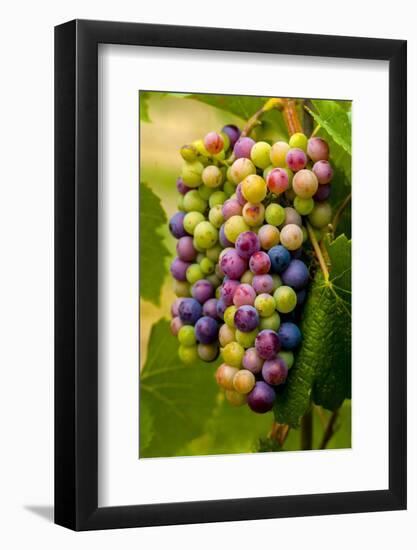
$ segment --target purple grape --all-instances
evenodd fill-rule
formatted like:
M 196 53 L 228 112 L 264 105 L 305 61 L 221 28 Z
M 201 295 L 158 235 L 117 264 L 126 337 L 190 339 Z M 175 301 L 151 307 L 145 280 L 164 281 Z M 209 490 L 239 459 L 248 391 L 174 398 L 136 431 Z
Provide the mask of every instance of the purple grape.
M 170 269 L 172 275 L 176 280 L 181 281 L 186 281 L 186 273 L 187 269 L 191 264 L 182 260 L 178 258 L 175 258 L 171 264 Z
M 270 359 L 274 357 L 280 350 L 280 340 L 277 333 L 274 331 L 269 329 L 265 329 L 260 332 L 257 336 L 255 342 L 255 346 L 256 350 L 260 356 L 264 359 Z
M 191 188 L 187 186 L 184 182 L 180 176 L 176 181 L 176 184 L 177 190 L 180 194 L 185 195 L 189 190 L 190 192 Z
M 262 251 L 258 251 L 253 254 L 250 258 L 249 263 L 249 267 L 252 272 L 256 275 L 260 275 L 268 273 L 270 269 L 271 265 L 271 261 L 267 253 Z
M 224 224 L 222 224 L 219 231 L 219 241 L 221 245 L 223 248 L 232 247 L 234 246 L 232 242 L 228 240 L 226 236 L 225 237 Z
M 251 285 L 245 283 L 241 283 L 237 288 L 234 294 L 233 300 L 233 304 L 238 307 L 245 305 L 253 305 L 256 297 L 256 293 L 254 289 Z
M 199 280 L 192 286 L 191 291 L 192 296 L 199 302 L 203 304 L 214 296 L 214 288 L 212 284 L 208 281 L 204 279 Z
M 274 286 L 274 282 L 270 274 L 264 274 L 262 275 L 255 275 L 252 281 L 252 285 L 254 289 L 257 294 L 268 293 L 272 292 Z
M 184 298 L 179 306 L 179 316 L 184 325 L 194 325 L 197 321 L 202 315 L 202 306 L 198 301 L 193 298 Z
M 179 306 L 183 298 L 176 298 L 172 304 L 171 307 L 171 316 L 173 317 L 177 317 L 179 314 Z
M 312 171 L 316 176 L 319 184 L 328 184 L 332 180 L 333 176 L 333 169 L 329 162 L 325 160 L 320 160 L 313 165 Z
M 280 273 L 286 269 L 290 263 L 291 259 L 290 252 L 286 248 L 281 245 L 278 245 L 273 247 L 268 251 L 268 255 L 271 261 L 271 271 L 274 273 Z
M 274 404 L 276 396 L 274 389 L 266 383 L 262 381 L 257 381 L 252 391 L 248 395 L 247 401 L 249 406 L 251 410 L 257 413 L 265 413 L 271 410 Z
M 217 322 L 213 318 L 208 316 L 199 318 L 195 325 L 195 333 L 197 341 L 203 344 L 210 344 L 216 341 L 217 339 L 219 327 Z
M 278 335 L 284 350 L 292 350 L 298 347 L 301 341 L 302 336 L 300 331 L 297 325 L 291 322 L 285 322 L 281 324 L 278 333 Z
M 225 221 L 235 215 L 241 215 L 242 213 L 242 207 L 237 199 L 229 199 L 224 202 L 222 209 L 222 214 L 224 218 Z
M 242 207 L 247 203 L 247 201 L 244 197 L 242 193 L 242 187 L 240 182 L 236 188 L 236 196 L 239 203 Z
M 300 290 L 305 287 L 308 283 L 309 277 L 309 273 L 307 268 L 304 262 L 298 259 L 293 259 L 285 270 L 281 273 L 281 277 L 283 284 L 291 287 L 296 290 Z
M 179 239 L 176 246 L 176 250 L 178 257 L 182 260 L 186 262 L 192 262 L 196 258 L 198 253 L 196 249 L 194 248 L 193 243 L 193 238 L 190 236 L 184 236 Z
M 183 221 L 186 214 L 183 212 L 178 212 L 172 216 L 169 223 L 169 229 L 171 233 L 174 237 L 178 239 L 187 235 L 187 233 L 184 228 Z
M 321 202 L 326 200 L 329 198 L 331 191 L 331 184 L 320 184 L 317 191 L 313 197 L 314 201 Z
M 250 348 L 245 351 L 242 363 L 244 368 L 250 371 L 254 374 L 259 373 L 262 369 L 262 367 L 264 362 L 257 352 L 255 348 Z
M 228 279 L 223 282 L 220 288 L 220 296 L 224 301 L 227 307 L 232 305 L 234 296 L 236 291 L 240 284 L 238 280 Z
M 254 330 L 258 326 L 259 322 L 259 315 L 257 311 L 253 306 L 247 305 L 243 305 L 237 309 L 234 317 L 234 321 L 236 328 L 242 332 L 250 332 Z
M 184 326 L 181 320 L 178 316 L 176 316 L 171 320 L 170 327 L 171 332 L 175 337 L 179 334 L 178 333 L 182 326 Z
M 223 298 L 220 298 L 217 302 L 217 316 L 221 319 L 223 320 L 224 318 L 224 313 L 227 308 L 228 307 Z
M 275 358 L 265 361 L 262 368 L 262 376 L 265 381 L 269 384 L 274 386 L 282 384 L 286 381 L 288 370 L 287 366 L 285 362 L 281 357 L 277 356 Z
M 254 232 L 250 231 L 245 231 L 239 235 L 236 241 L 235 245 L 237 252 L 239 256 L 245 259 L 249 259 L 254 253 L 260 251 L 260 242 L 258 236 Z
M 223 255 L 220 261 L 220 266 L 223 273 L 232 279 L 236 280 L 240 278 L 247 269 L 247 261 L 240 257 L 235 249 L 230 249 Z
M 233 152 L 236 159 L 244 157 L 245 158 L 250 158 L 251 148 L 255 145 L 255 141 L 248 137 L 244 137 L 238 139 L 234 146 Z
M 230 141 L 230 145 L 232 149 L 239 138 L 241 133 L 240 129 L 237 126 L 229 124 L 229 125 L 224 126 L 221 131 L 227 135 Z
M 307 161 L 307 157 L 303 150 L 298 148 L 293 148 L 288 151 L 286 158 L 286 162 L 288 166 L 292 171 L 296 172 L 306 167 Z
M 218 315 L 217 314 L 217 306 L 218 300 L 215 298 L 211 298 L 204 303 L 203 308 L 203 315 L 206 316 L 214 318 L 212 319 L 217 319 Z
M 308 140 L 307 149 L 307 153 L 311 159 L 315 162 L 322 160 L 328 160 L 329 154 L 329 147 L 326 141 L 319 137 L 313 137 Z

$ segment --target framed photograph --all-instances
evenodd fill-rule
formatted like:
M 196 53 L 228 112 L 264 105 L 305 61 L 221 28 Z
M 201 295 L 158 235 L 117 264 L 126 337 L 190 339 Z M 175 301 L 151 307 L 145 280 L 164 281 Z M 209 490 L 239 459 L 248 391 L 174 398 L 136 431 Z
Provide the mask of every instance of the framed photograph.
M 406 41 L 77 20 L 55 28 L 55 306 L 55 523 L 76 530 L 87 530 L 406 509 Z

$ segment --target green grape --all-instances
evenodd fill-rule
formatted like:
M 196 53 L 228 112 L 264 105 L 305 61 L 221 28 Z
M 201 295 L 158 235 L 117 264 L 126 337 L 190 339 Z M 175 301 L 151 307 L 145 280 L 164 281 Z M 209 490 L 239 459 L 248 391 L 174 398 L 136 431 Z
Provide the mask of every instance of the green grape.
M 205 147 L 202 139 L 198 139 L 200 140 L 195 140 L 192 144 L 200 155 L 207 157 L 209 156 L 209 153 Z
M 247 394 L 252 391 L 252 390 L 255 385 L 256 380 L 254 374 L 248 370 L 242 369 L 235 374 L 233 380 L 233 385 L 235 390 L 239 393 L 243 394 Z
M 194 326 L 189 325 L 185 325 L 183 326 L 182 326 L 177 335 L 179 343 L 183 346 L 187 347 L 196 345 L 196 341 L 195 332 Z
M 217 289 L 216 287 L 215 295 L 216 299 L 220 299 L 221 295 L 221 289 L 219 286 Z
M 224 321 L 229 328 L 234 328 L 235 326 L 234 321 L 234 317 L 237 310 L 237 306 L 232 305 L 232 306 L 227 307 L 224 313 Z
M 280 351 L 278 354 L 278 356 L 282 358 L 286 364 L 287 368 L 289 369 L 293 366 L 294 362 L 294 355 L 292 351 Z
M 218 346 L 215 344 L 203 344 L 199 343 L 197 347 L 198 355 L 204 362 L 211 362 L 215 360 L 217 358 L 218 354 Z
M 302 229 L 303 237 L 303 243 L 307 241 L 308 238 L 308 234 L 307 230 L 305 226 L 302 226 L 301 229 Z
M 205 256 L 204 252 L 199 252 L 196 258 L 196 263 L 199 263 L 200 265 L 201 261 L 205 258 Z
M 223 191 L 225 192 L 228 197 L 231 197 L 235 191 L 235 186 L 230 181 L 226 181 L 223 187 Z
M 265 218 L 268 224 L 275 226 L 279 226 L 284 223 L 285 217 L 285 212 L 284 208 L 280 205 L 275 203 L 271 203 L 266 207 L 265 214 Z
M 180 345 L 178 349 L 178 354 L 181 361 L 186 364 L 191 364 L 198 360 L 198 355 L 197 346 L 184 346 Z
M 266 196 L 267 190 L 267 186 L 265 180 L 261 177 L 257 175 L 249 175 L 242 181 L 241 186 L 242 193 L 245 199 L 249 202 L 254 204 L 262 202 Z
M 234 341 L 235 341 L 235 329 L 228 326 L 228 325 L 224 324 L 220 327 L 219 332 L 219 342 L 222 347 L 224 347 L 228 344 Z
M 194 233 L 194 237 L 197 244 L 200 248 L 207 249 L 213 247 L 216 243 L 218 239 L 218 231 L 210 222 L 206 221 L 201 221 L 195 228 Z
M 194 232 L 197 225 L 205 220 L 205 218 L 202 213 L 198 212 L 190 212 L 185 215 L 183 222 L 184 228 L 190 235 L 194 235 Z
M 280 242 L 280 233 L 277 227 L 269 224 L 265 224 L 259 228 L 258 235 L 262 250 L 268 250 Z
M 290 148 L 288 143 L 282 141 L 278 141 L 272 145 L 270 152 L 270 160 L 274 167 L 278 167 L 285 168 L 286 166 L 286 156 Z
M 214 191 L 211 195 L 209 199 L 209 204 L 210 208 L 212 208 L 217 205 L 222 205 L 228 197 L 226 193 L 223 191 Z
M 226 363 L 231 366 L 240 368 L 241 366 L 245 350 L 241 345 L 236 342 L 229 342 L 222 350 L 222 355 L 225 362 Z
M 266 293 L 262 293 L 257 296 L 255 300 L 254 305 L 259 314 L 260 318 L 267 318 L 274 314 L 275 308 L 275 302 L 274 297 Z
M 196 160 L 192 162 L 185 162 L 182 169 L 181 176 L 185 184 L 189 187 L 198 187 L 202 182 L 202 174 L 204 167 L 202 163 Z
M 224 228 L 225 236 L 230 242 L 235 243 L 238 237 L 241 233 L 249 230 L 249 226 L 247 224 L 244 220 L 242 216 L 236 215 L 229 218 L 225 223 Z
M 266 142 L 262 141 L 258 141 L 251 149 L 250 155 L 252 161 L 258 168 L 265 169 L 270 163 L 270 156 L 271 146 Z
M 206 250 L 206 254 L 207 258 L 214 262 L 217 262 L 222 251 L 223 250 L 219 242 L 216 245 Z
M 184 203 L 184 208 L 186 212 L 197 212 L 204 213 L 207 208 L 207 201 L 202 198 L 197 190 L 188 191 L 184 197 L 183 205 Z
M 260 321 L 259 330 L 272 330 L 276 332 L 277 332 L 280 326 L 280 318 L 279 314 L 275 311 L 271 316 L 267 317 L 260 318 Z
M 283 313 L 289 313 L 296 307 L 297 301 L 297 296 L 295 292 L 291 287 L 287 286 L 279 286 L 274 293 L 275 306 L 278 312 Z
M 180 211 L 185 211 L 184 202 L 184 195 L 182 195 L 180 194 L 177 199 L 177 209 Z
M 252 284 L 253 278 L 254 278 L 254 274 L 249 270 L 248 270 L 244 272 L 241 278 L 241 282 L 243 283 Z
M 196 148 L 192 145 L 185 145 L 181 147 L 180 152 L 181 155 L 184 160 L 190 162 L 195 161 L 197 158 L 198 152 Z
M 243 157 L 236 159 L 230 167 L 229 176 L 230 181 L 231 181 L 237 185 L 246 177 L 252 174 L 256 174 L 256 169 L 253 163 L 250 159 Z
M 215 273 L 209 275 L 208 276 L 207 274 L 205 278 L 211 283 L 216 290 L 216 294 L 218 289 L 218 288 L 222 281 L 221 280 Z M 216 295 L 216 298 L 220 297 Z
M 210 188 L 215 188 L 219 187 L 222 183 L 223 179 L 223 175 L 221 171 L 217 166 L 213 165 L 208 165 L 210 166 L 205 167 L 202 174 L 202 180 L 205 185 Z
M 215 263 L 207 257 L 204 257 L 200 262 L 200 266 L 202 271 L 205 275 L 209 275 L 214 273 L 215 265 Z
M 220 136 L 222 137 L 223 141 L 224 152 L 225 151 L 227 151 L 230 147 L 230 139 L 228 135 L 224 132 L 220 132 Z
M 203 184 L 198 188 L 198 192 L 203 199 L 207 201 L 208 201 L 211 195 L 213 194 L 214 190 L 204 184 Z
M 317 190 L 319 185 L 318 180 L 315 174 L 310 170 L 306 169 L 302 169 L 297 172 L 294 176 L 292 184 L 292 188 L 297 196 L 303 199 L 307 199 L 313 197 Z
M 188 282 L 192 285 L 193 284 L 199 280 L 204 278 L 204 275 L 199 264 L 195 263 L 196 264 L 192 264 L 187 268 L 186 273 L 186 278 Z
M 254 344 L 257 334 L 258 336 L 259 330 L 257 329 L 252 330 L 254 331 L 248 332 L 243 332 L 236 329 L 235 334 L 235 338 L 238 343 L 246 349 L 247 349 L 254 346 Z
M 225 396 L 227 400 L 232 406 L 236 406 L 236 407 L 245 405 L 247 402 L 247 398 L 246 394 L 238 393 L 237 391 L 233 390 L 226 390 L 225 392 Z
M 307 142 L 308 140 L 304 133 L 297 132 L 291 136 L 289 140 L 289 144 L 290 148 L 297 148 L 302 149 L 306 154 L 307 150 Z
M 265 206 L 261 203 L 254 204 L 247 202 L 244 206 L 242 212 L 242 216 L 247 225 L 254 227 L 260 226 L 263 223 L 265 215 Z
M 198 244 L 195 239 L 194 237 L 193 241 L 193 245 L 196 250 L 200 253 L 205 253 L 205 249 L 198 245 Z
M 291 251 L 296 250 L 302 246 L 303 238 L 303 234 L 301 228 L 297 225 L 293 224 L 289 224 L 282 227 L 280 234 L 280 238 L 282 245 L 286 248 Z
M 222 205 L 218 204 L 216 205 L 210 209 L 208 217 L 210 222 L 215 228 L 219 229 L 223 223 L 224 219 L 222 211 Z
M 298 196 L 296 196 L 294 200 L 294 207 L 299 214 L 302 215 L 307 215 L 311 213 L 314 207 L 314 199 L 312 198 L 303 199 Z
M 312 226 L 318 229 L 324 228 L 331 222 L 332 218 L 332 208 L 328 202 L 319 202 L 315 204 L 315 205 L 313 210 L 308 218 Z
M 265 181 L 266 181 L 269 174 L 275 167 L 271 164 L 269 164 L 263 171 L 263 177 Z
M 191 296 L 191 292 L 190 285 L 188 282 L 184 281 L 179 281 L 174 279 L 173 284 L 173 290 L 176 296 L 179 297 L 189 297 Z

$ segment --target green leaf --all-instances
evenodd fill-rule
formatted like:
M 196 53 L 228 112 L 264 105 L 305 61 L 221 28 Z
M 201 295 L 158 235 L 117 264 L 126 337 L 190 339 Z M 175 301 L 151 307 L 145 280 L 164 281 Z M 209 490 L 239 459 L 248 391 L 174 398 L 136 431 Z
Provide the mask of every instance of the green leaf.
M 242 96 L 206 94 L 192 94 L 187 97 L 202 102 L 217 108 L 231 113 L 245 120 L 247 120 L 264 105 L 268 98 L 264 97 L 250 96 Z
M 148 92 L 140 92 L 139 95 L 139 103 L 140 121 L 145 122 L 151 122 L 151 120 L 149 114 L 149 105 L 148 105 L 151 94 Z
M 315 403 L 331 410 L 338 408 L 346 397 L 350 397 L 351 367 L 351 243 L 345 235 L 341 235 L 328 246 L 328 253 L 332 264 L 329 283 L 325 281 L 321 271 L 317 271 L 311 286 L 303 314 L 301 328 L 303 339 L 295 364 L 290 371 L 286 385 L 277 393 L 277 402 L 274 409 L 276 420 L 282 423 L 287 423 L 294 427 L 299 427 L 301 416 L 309 409 L 311 397 Z
M 160 227 L 167 223 L 167 218 L 164 211 L 161 206 L 161 202 L 159 198 L 146 183 L 140 183 L 140 262 L 141 266 L 140 273 L 140 296 L 144 299 L 153 303 L 158 306 L 160 302 L 160 290 L 164 281 L 166 272 L 165 259 L 169 256 L 169 252 L 163 242 L 163 238 L 159 231 Z
M 338 102 L 330 100 L 312 100 L 312 103 L 316 110 L 310 112 L 316 122 L 324 128 L 337 144 L 338 144 L 347 152 L 351 155 L 351 123 L 348 114 L 345 109 L 340 106 Z
M 171 334 L 168 320 L 160 319 L 152 328 L 148 346 L 147 358 L 140 376 L 140 415 L 142 415 L 142 406 L 152 416 L 153 424 L 153 437 L 147 446 L 140 449 L 140 457 L 148 457 L 179 456 L 181 450 L 187 443 L 201 434 L 215 406 L 218 391 L 214 378 L 214 373 L 218 363 L 209 364 L 198 361 L 192 365 L 183 365 L 178 356 L 178 343 L 176 338 Z
M 249 453 L 257 450 L 259 439 L 265 437 L 272 426 L 273 418 L 272 413 L 260 415 L 254 414 L 247 406 L 237 407 L 232 406 L 225 398 L 222 391 L 218 397 L 218 404 L 208 421 L 203 434 L 198 438 L 189 443 L 184 450 L 182 454 L 187 455 L 197 455 L 243 453 Z
M 140 434 L 139 432 L 140 440 L 140 448 L 141 452 L 144 452 L 151 442 L 153 438 L 154 432 L 154 423 L 153 418 L 150 411 L 148 403 L 146 401 L 140 404 L 140 416 L 139 420 L 140 424 Z

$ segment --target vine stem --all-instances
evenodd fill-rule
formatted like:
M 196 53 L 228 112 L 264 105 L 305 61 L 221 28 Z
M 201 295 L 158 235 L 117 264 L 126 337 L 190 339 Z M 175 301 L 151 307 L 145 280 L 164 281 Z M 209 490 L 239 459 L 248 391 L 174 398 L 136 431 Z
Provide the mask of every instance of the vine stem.
M 307 220 L 306 225 L 308 234 L 318 260 L 326 283 L 329 281 L 329 272 L 321 249 L 315 235 L 312 227 Z
M 305 413 L 301 419 L 301 439 L 300 444 L 301 450 L 311 450 L 313 445 L 313 418 L 312 411 L 311 409 L 306 413 Z
M 283 109 L 282 102 L 283 100 L 280 98 L 269 98 L 262 107 L 249 118 L 241 133 L 241 137 L 246 137 L 256 125 L 260 124 L 260 119 L 263 114 L 275 108 L 279 109 Z
M 335 214 L 335 215 L 331 223 L 333 228 L 333 232 L 335 232 L 336 228 L 345 209 L 351 201 L 352 195 L 353 194 L 349 193 L 342 202 Z
M 285 441 L 288 436 L 290 430 L 290 426 L 287 424 L 281 424 L 277 422 L 274 421 L 269 435 L 270 439 L 276 440 L 282 448 L 283 444 L 284 446 Z
M 332 414 L 327 425 L 323 438 L 320 445 L 320 449 L 325 449 L 330 440 L 336 431 L 334 427 L 339 413 L 339 409 L 336 409 Z

